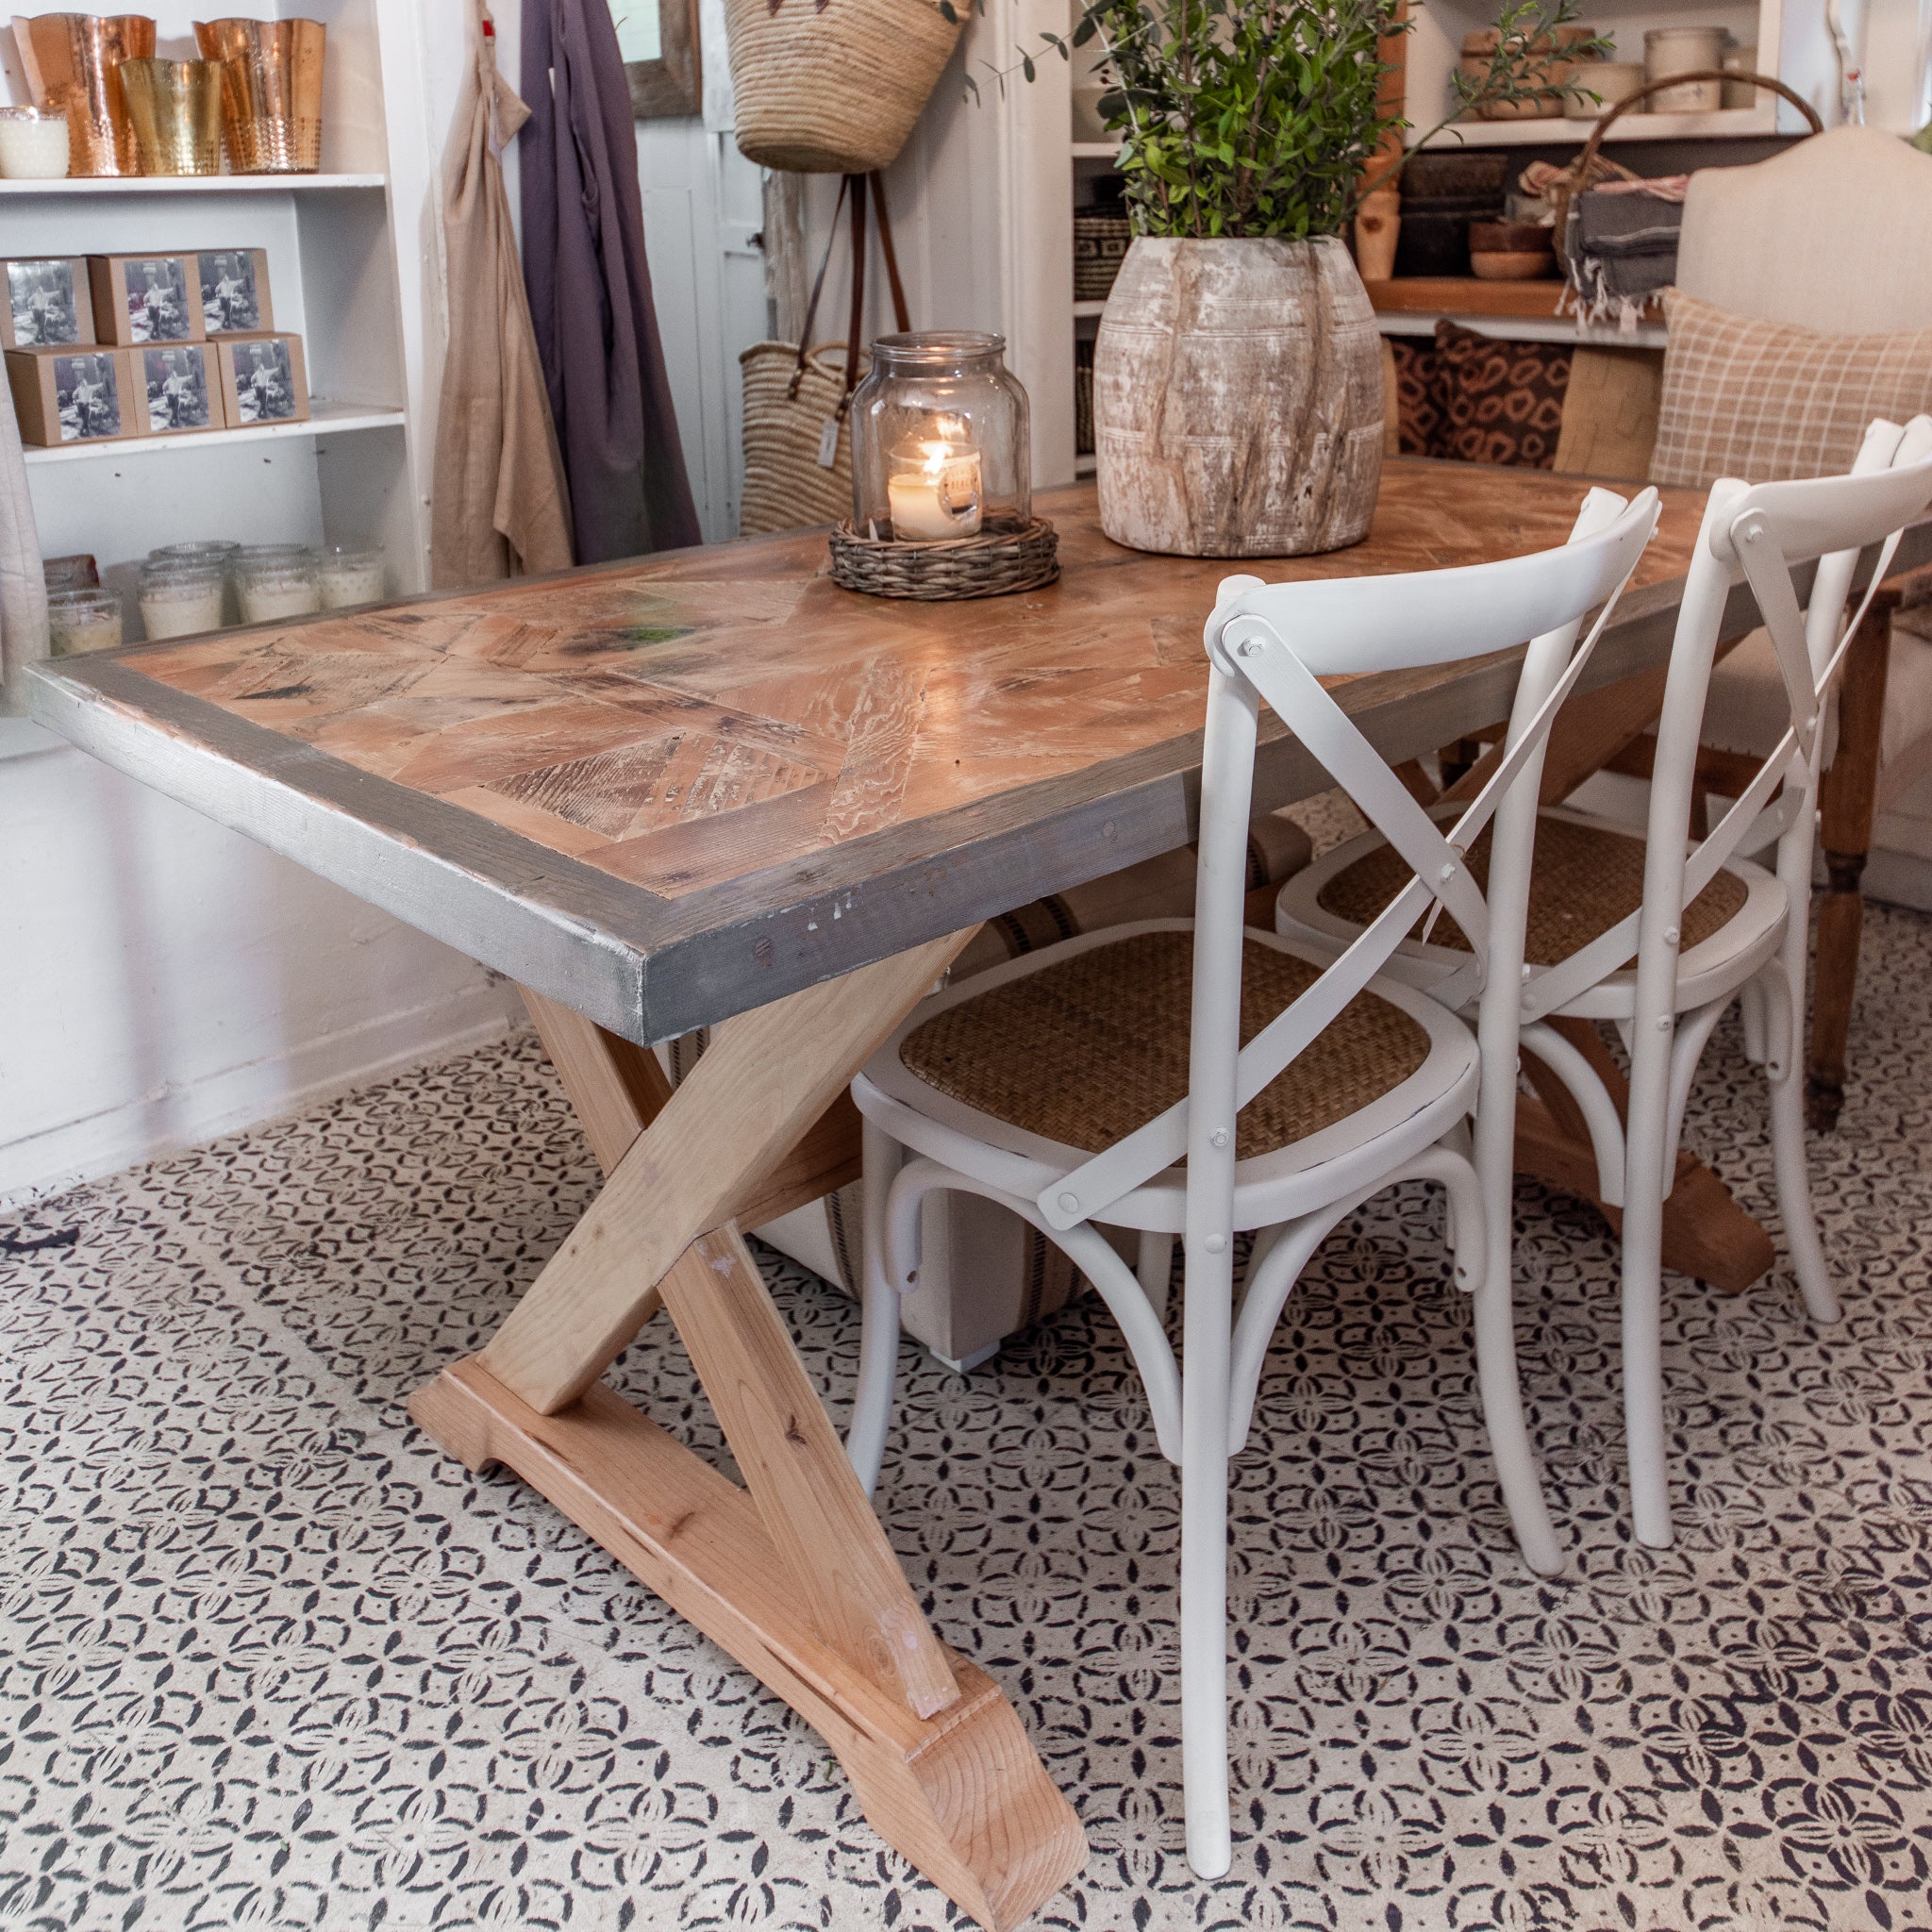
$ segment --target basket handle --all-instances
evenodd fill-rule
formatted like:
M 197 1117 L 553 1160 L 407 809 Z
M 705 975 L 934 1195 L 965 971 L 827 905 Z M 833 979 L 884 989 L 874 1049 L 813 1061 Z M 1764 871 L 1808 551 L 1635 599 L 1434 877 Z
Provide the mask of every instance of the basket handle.
M 1810 124 L 1811 134 L 1823 132 L 1823 121 L 1810 103 L 1784 82 L 1769 75 L 1699 69 L 1648 83 L 1611 106 L 1597 121 L 1573 170 L 1579 183 L 1587 177 L 1587 172 L 1613 122 L 1642 101 L 1669 88 L 1698 81 L 1746 83 L 1775 92 L 1799 108 Z
M 892 238 L 881 174 L 875 170 L 868 174 L 843 175 L 839 197 L 804 319 L 795 366 L 787 391 L 788 400 L 795 400 L 804 375 L 819 304 L 846 199 L 850 195 L 853 267 L 846 358 L 842 391 L 836 417 L 842 420 L 858 379 L 865 291 L 867 189 L 869 184 L 898 331 L 909 331 L 908 312 Z

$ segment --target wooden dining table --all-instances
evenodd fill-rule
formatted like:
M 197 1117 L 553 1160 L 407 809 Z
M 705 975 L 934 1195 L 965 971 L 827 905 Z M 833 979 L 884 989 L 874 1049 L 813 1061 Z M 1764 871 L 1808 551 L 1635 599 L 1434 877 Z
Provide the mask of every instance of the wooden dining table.
M 41 665 L 29 680 L 34 716 L 87 751 L 516 979 L 606 1175 L 604 1189 L 481 1353 L 448 1366 L 410 1402 L 417 1423 L 469 1467 L 505 1462 L 814 1725 L 843 1764 L 873 1826 L 971 1917 L 991 1928 L 1024 1922 L 1085 1862 L 1086 1840 L 999 1685 L 939 1640 L 885 1538 L 740 1233 L 857 1176 L 859 1137 L 846 1085 L 988 917 L 1189 842 L 1195 828 L 1206 675 L 1201 628 L 1230 570 L 1282 580 L 1473 564 L 1563 541 L 1586 486 L 1573 476 L 1391 460 L 1366 541 L 1330 556 L 1236 563 L 1138 555 L 1102 536 L 1091 487 L 1039 499 L 1060 531 L 1061 576 L 1047 588 L 989 601 L 921 604 L 853 596 L 826 577 L 823 531 L 758 539 Z M 1415 758 L 1507 713 L 1519 652 L 1461 666 L 1341 680 L 1341 701 L 1391 762 Z M 599 1379 L 661 1307 L 678 1329 L 742 1475 L 734 1483 Z M 1573 702 L 1664 658 L 1702 497 L 1667 490 L 1660 530 Z M 1327 789 L 1330 780 L 1278 720 L 1269 719 L 1257 768 L 1257 809 Z M 648 1046 L 704 1026 L 709 1046 L 674 1092 Z

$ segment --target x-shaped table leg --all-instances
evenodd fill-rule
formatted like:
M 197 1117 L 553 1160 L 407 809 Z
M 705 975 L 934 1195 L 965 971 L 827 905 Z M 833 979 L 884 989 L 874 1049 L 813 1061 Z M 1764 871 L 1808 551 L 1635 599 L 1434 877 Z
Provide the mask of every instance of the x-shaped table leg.
M 533 994 L 530 1008 L 608 1177 L 605 1189 L 483 1352 L 447 1369 L 410 1400 L 413 1419 L 470 1468 L 503 1461 L 810 1722 L 841 1759 L 873 1827 L 983 1926 L 1021 1924 L 1086 1862 L 1084 1833 L 996 1685 L 931 1632 L 738 1231 L 817 1196 L 857 1171 L 858 1125 L 843 1089 L 971 937 L 960 933 L 724 1023 L 692 1074 L 672 1093 L 649 1054 Z M 661 1300 L 678 1328 L 745 1480 L 741 1490 L 598 1380 Z

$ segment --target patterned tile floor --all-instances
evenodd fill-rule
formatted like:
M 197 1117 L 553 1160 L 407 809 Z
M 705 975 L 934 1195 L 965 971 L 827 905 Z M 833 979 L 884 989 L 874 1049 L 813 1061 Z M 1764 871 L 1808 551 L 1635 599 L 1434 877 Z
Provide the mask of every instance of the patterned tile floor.
M 1682 1541 L 1667 1555 L 1633 1549 L 1622 1523 L 1612 1243 L 1583 1209 L 1524 1191 L 1520 1252 L 1524 1360 L 1571 1573 L 1543 1584 L 1516 1560 L 1478 1436 L 1462 1305 L 1445 1282 L 1436 1209 L 1412 1191 L 1375 1203 L 1324 1249 L 1277 1337 L 1255 1447 L 1238 1462 L 1234 1561 L 1237 1858 L 1226 1882 L 1197 1885 L 1181 1858 L 1171 1687 L 1176 1496 L 1115 1335 L 1078 1305 L 965 1382 L 920 1360 L 882 1492 L 893 1537 L 943 1632 L 1004 1682 L 1089 1826 L 1093 1858 L 1040 1923 L 1087 1932 L 1773 1932 L 1932 1927 L 1932 920 L 1878 911 L 1871 924 L 1852 1106 L 1816 1161 L 1828 1245 L 1845 1280 L 1848 1321 L 1814 1334 L 1783 1277 L 1735 1302 L 1674 1280 L 1667 1354 Z M 0 1928 L 922 1928 L 960 1923 L 869 1830 L 813 1736 L 513 1480 L 466 1477 L 411 1433 L 401 1398 L 439 1364 L 481 1341 L 592 1191 L 591 1169 L 545 1062 L 523 1037 L 16 1216 L 0 1280 Z M 1709 1055 L 1691 1133 L 1750 1206 L 1769 1210 L 1769 1154 L 1733 1031 Z M 771 1277 L 822 1387 L 842 1403 L 858 1359 L 855 1310 L 775 1258 Z M 625 1389 L 701 1449 L 719 1442 L 677 1342 L 659 1322 L 621 1364 Z

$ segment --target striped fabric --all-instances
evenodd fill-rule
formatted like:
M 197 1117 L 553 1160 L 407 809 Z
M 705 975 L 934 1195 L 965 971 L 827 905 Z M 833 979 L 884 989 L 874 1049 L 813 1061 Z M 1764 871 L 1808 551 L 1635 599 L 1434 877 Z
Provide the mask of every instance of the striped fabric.
M 1676 291 L 1664 297 L 1668 335 L 1652 482 L 1702 488 L 1725 475 L 1757 482 L 1839 474 L 1849 469 L 1871 419 L 1882 416 L 1900 423 L 1932 408 L 1932 328 L 1890 334 L 1837 335 L 1740 316 Z

